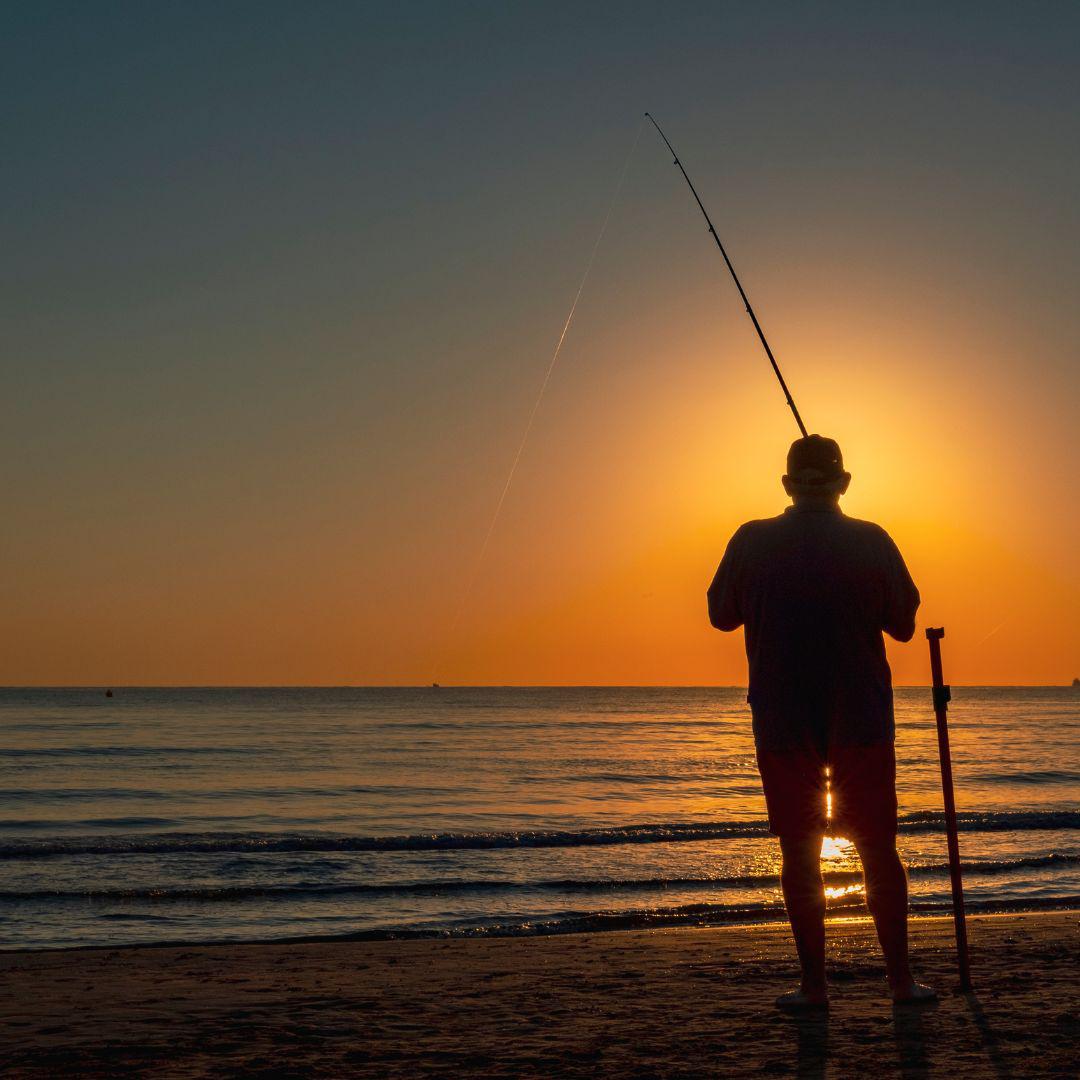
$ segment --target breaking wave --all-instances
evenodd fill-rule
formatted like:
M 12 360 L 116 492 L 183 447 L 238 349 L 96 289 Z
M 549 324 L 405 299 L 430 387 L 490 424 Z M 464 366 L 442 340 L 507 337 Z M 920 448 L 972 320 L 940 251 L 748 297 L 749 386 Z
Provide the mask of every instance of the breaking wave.
M 0 844 L 0 858 L 29 859 L 53 856 L 239 852 L 370 852 L 505 849 L 510 848 L 564 848 L 627 844 L 680 843 L 767 836 L 769 831 L 765 821 L 701 823 L 659 823 L 575 830 L 547 830 L 423 833 L 393 836 L 356 836 L 319 834 L 215 833 L 160 833 L 152 835 L 9 839 Z M 1080 828 L 1080 811 L 1019 811 L 1011 812 L 968 812 L 957 814 L 960 831 L 978 833 L 1038 830 L 1074 830 Z M 943 813 L 923 811 L 900 816 L 899 825 L 902 834 L 932 833 L 944 830 Z
M 769 887 L 780 887 L 777 874 L 694 877 L 612 878 L 516 880 L 500 879 L 461 879 L 372 884 L 348 882 L 338 883 L 297 883 L 272 885 L 152 887 L 148 888 L 105 887 L 80 890 L 0 890 L 0 902 L 43 900 L 178 902 L 182 903 L 238 901 L 252 899 L 287 900 L 358 896 L 439 896 L 448 894 L 527 891 L 567 893 L 597 893 Z M 966 875 L 992 875 L 1080 864 L 1080 854 L 1056 853 L 1042 856 L 1009 860 L 967 862 L 962 865 Z M 862 882 L 861 871 L 827 871 L 822 875 L 828 886 Z M 909 867 L 909 876 L 917 878 L 945 877 L 950 867 L 943 863 Z

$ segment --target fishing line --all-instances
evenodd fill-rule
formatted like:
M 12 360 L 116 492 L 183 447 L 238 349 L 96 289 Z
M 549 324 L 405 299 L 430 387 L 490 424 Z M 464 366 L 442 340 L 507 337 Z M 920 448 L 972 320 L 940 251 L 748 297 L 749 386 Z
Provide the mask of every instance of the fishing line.
M 639 124 L 627 155 L 582 276 L 526 424 L 467 583 L 446 636 L 448 642 L 452 640 L 476 582 L 502 510 L 558 360 L 581 297 L 623 186 L 630 162 L 639 140 L 644 123 L 644 117 Z M 441 657 L 432 670 L 433 677 L 441 663 Z

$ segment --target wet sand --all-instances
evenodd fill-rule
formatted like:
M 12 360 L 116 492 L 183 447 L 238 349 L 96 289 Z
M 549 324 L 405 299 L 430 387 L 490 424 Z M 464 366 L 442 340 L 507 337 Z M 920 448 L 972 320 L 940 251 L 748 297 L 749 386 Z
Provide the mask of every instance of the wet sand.
M 976 994 L 957 994 L 951 920 L 930 919 L 913 922 L 913 948 L 918 974 L 944 992 L 936 1008 L 893 1010 L 887 997 L 871 925 L 865 921 L 830 923 L 829 940 L 833 1006 L 828 1019 L 791 1019 L 773 1008 L 773 997 L 793 984 L 793 953 L 785 926 L 641 931 L 528 938 L 283 944 L 0 953 L 0 1071 L 14 1076 L 255 1076 L 758 1077 L 1075 1077 L 1080 1059 L 1080 914 L 1061 912 L 1021 916 L 984 916 L 969 920 Z

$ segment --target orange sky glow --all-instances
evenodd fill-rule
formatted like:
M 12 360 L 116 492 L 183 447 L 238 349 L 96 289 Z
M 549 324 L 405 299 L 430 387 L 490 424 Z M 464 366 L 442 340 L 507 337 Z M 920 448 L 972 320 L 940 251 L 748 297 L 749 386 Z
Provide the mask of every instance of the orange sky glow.
M 339 446 L 304 463 L 288 462 L 270 490 L 263 476 L 248 496 L 243 475 L 198 477 L 191 517 L 159 491 L 156 515 L 98 518 L 86 504 L 87 527 L 25 554 L 36 603 L 5 661 L 8 679 L 102 683 L 195 683 L 740 684 L 746 680 L 741 633 L 720 635 L 706 623 L 704 591 L 728 538 L 741 521 L 780 512 L 787 503 L 778 480 L 794 426 L 750 331 L 733 314 L 706 333 L 653 312 L 629 330 L 584 318 L 548 395 L 472 591 L 465 589 L 529 403 L 521 399 L 505 407 L 498 436 L 485 445 L 483 412 L 460 419 L 466 435 L 450 432 L 442 454 L 393 462 L 394 437 L 387 438 L 386 469 L 398 468 L 398 484 L 378 470 L 360 497 L 351 489 L 348 451 Z M 1009 341 L 972 340 L 957 322 L 910 327 L 884 312 L 869 350 L 861 338 L 878 320 L 865 310 L 851 329 L 777 326 L 777 342 L 797 334 L 812 343 L 787 359 L 788 375 L 810 427 L 839 438 L 854 477 L 844 510 L 882 523 L 896 539 L 924 596 L 915 640 L 888 648 L 897 684 L 927 682 L 926 625 L 945 625 L 947 677 L 959 685 L 1067 682 L 1078 662 L 1076 520 L 1067 515 L 1068 466 L 1056 449 L 1073 437 L 1053 400 L 1013 393 L 1030 377 L 1017 353 L 1015 373 L 972 387 L 968 364 L 1014 347 Z M 1004 426 L 1023 433 L 1021 454 L 997 437 Z M 716 300 L 701 288 L 701 322 Z
M 915 640 L 888 648 L 897 684 L 927 683 L 926 625 L 945 625 L 945 676 L 955 684 L 1063 684 L 1080 674 L 1080 545 L 1075 184 L 1080 181 L 1069 35 L 1002 8 L 994 24 L 942 11 L 930 32 L 913 36 L 887 11 L 821 16 L 795 6 L 768 18 L 737 8 L 595 23 L 587 12 L 508 11 L 484 29 L 446 7 L 415 27 L 387 11 L 326 11 L 326 26 L 297 12 L 291 35 L 192 40 L 191 54 L 78 51 L 19 68 L 10 199 L 14 235 L 1 457 L 6 468 L 0 682 L 9 685 L 745 684 L 743 638 L 708 626 L 704 593 L 731 534 L 742 521 L 782 512 L 780 476 L 796 427 L 690 195 L 654 132 L 644 130 L 482 565 L 476 557 L 643 109 L 653 110 L 683 157 L 737 267 L 810 430 L 838 439 L 853 479 L 844 511 L 882 524 L 895 539 L 923 596 Z M 503 47 L 478 53 L 490 30 Z

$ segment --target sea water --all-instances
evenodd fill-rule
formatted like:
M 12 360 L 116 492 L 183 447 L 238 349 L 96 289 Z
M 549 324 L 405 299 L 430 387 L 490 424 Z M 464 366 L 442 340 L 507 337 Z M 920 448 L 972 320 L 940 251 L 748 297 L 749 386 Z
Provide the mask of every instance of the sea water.
M 743 688 L 124 689 L 109 698 L 99 689 L 0 689 L 0 948 L 305 937 L 523 933 L 744 921 L 781 916 L 777 843 L 767 832 Z M 968 908 L 994 910 L 1080 905 L 1080 692 L 1069 688 L 956 688 L 949 716 Z M 914 911 L 944 910 L 950 898 L 935 724 L 927 688 L 900 688 L 896 694 L 901 854 L 909 870 Z M 858 862 L 850 843 L 827 839 L 823 859 L 830 908 L 839 914 L 865 912 Z

